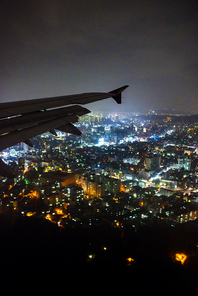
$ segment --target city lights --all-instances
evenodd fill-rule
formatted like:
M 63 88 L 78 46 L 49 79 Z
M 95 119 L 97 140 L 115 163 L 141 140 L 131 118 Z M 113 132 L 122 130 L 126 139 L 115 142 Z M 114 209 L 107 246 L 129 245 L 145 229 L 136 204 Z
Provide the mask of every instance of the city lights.
M 90 262 L 97 256 L 94 254 L 88 254 L 87 259 L 88 262 Z
M 127 115 L 123 115 L 112 117 L 108 114 L 100 117 L 86 117 L 77 126 L 85 133 L 80 139 L 70 134 L 60 139 L 49 136 L 45 137 L 35 139 L 35 147 L 24 151 L 19 147 L 12 148 L 12 153 L 4 153 L 0 156 L 10 163 L 18 157 L 18 165 L 15 164 L 16 178 L 12 180 L 2 179 L 2 189 L 0 193 L 0 212 L 5 212 L 13 210 L 15 215 L 20 215 L 26 217 L 30 220 L 36 217 L 42 217 L 53 223 L 53 227 L 57 227 L 60 232 L 68 229 L 92 229 L 106 225 L 114 231 L 122 231 L 119 236 L 125 237 L 125 230 L 129 229 L 134 233 L 139 232 L 140 227 L 148 225 L 153 228 L 153 221 L 160 225 L 165 225 L 176 229 L 176 225 L 195 221 L 198 217 L 198 210 L 197 206 L 198 198 L 198 162 L 196 150 L 198 127 L 191 129 L 177 125 L 173 128 L 170 121 L 159 121 L 154 124 L 149 120 Z M 103 256 L 107 256 L 112 252 L 108 242 L 102 242 L 99 248 Z M 183 265 L 188 256 L 184 253 L 175 253 L 173 261 L 179 261 Z M 86 251 L 86 262 L 91 262 L 97 255 L 96 249 Z M 124 260 L 126 266 L 133 266 L 139 261 L 130 256 Z M 184 131 L 189 137 L 183 138 Z

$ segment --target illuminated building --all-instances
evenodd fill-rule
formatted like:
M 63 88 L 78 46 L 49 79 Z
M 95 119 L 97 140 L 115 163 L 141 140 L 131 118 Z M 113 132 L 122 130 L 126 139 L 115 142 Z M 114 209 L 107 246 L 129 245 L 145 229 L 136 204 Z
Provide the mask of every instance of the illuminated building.
M 182 223 L 184 223 L 190 221 L 196 220 L 198 217 L 198 210 L 192 210 L 190 211 L 186 209 L 183 209 L 182 211 L 181 209 L 177 215 L 177 222 Z
M 188 171 L 190 171 L 191 167 L 191 160 L 189 158 L 185 157 L 179 157 L 178 160 L 178 168 L 181 168 L 179 169 L 183 168 Z
M 52 160 L 44 160 L 46 161 L 42 161 L 41 166 L 44 167 L 51 167 L 52 165 Z
M 44 198 L 44 202 L 50 206 L 51 207 L 57 206 L 55 207 L 57 207 L 61 205 L 62 204 L 62 200 L 61 195 L 54 194 L 50 194 L 52 195 L 46 196 Z
M 77 175 L 75 174 L 66 174 L 62 176 L 63 181 L 61 183 L 62 186 L 65 187 L 69 186 L 70 185 L 75 184 L 77 179 Z
M 121 181 L 118 179 L 116 179 L 108 177 L 104 177 L 105 190 L 108 192 L 113 194 L 116 195 L 120 192 L 121 185 Z
M 64 195 L 66 199 L 65 200 L 66 202 L 70 202 L 70 201 L 74 202 L 78 204 L 79 203 L 83 200 L 84 192 L 82 188 L 83 187 L 80 187 L 75 185 L 73 185 L 68 186 L 68 187 L 64 189 Z
M 84 194 L 89 196 L 90 197 L 95 197 L 99 198 L 105 195 L 105 187 L 103 183 L 88 179 L 88 178 L 83 177 L 81 183 L 81 185 L 84 191 Z
M 174 180 L 167 180 L 161 179 L 160 184 L 160 186 L 168 189 L 177 189 L 178 185 L 178 181 Z
M 160 168 L 161 158 L 160 156 L 153 156 L 149 157 L 146 157 L 146 169 L 149 170 L 158 170 Z

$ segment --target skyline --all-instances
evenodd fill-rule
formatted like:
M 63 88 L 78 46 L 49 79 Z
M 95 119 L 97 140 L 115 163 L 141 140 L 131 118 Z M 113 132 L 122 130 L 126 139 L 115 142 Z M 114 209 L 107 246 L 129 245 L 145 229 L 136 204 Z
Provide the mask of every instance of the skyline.
M 49 3 L 47 1 L 25 2 L 4 1 L 1 16 L 3 30 L 1 34 L 2 45 L 1 52 L 2 61 L 1 74 L 1 102 L 57 96 L 96 91 L 107 92 L 123 84 L 129 84 L 129 87 L 123 95 L 123 104 L 119 107 L 110 99 L 105 101 L 101 104 L 97 103 L 86 106 L 92 111 L 105 111 L 136 112 L 167 108 L 194 113 L 198 113 L 197 71 L 198 67 L 197 48 L 197 14 L 198 6 L 196 1 L 190 1 L 182 3 L 178 1 L 161 1 L 153 2 L 151 7 L 147 1 L 102 1 L 76 1 L 72 3 L 60 0 Z

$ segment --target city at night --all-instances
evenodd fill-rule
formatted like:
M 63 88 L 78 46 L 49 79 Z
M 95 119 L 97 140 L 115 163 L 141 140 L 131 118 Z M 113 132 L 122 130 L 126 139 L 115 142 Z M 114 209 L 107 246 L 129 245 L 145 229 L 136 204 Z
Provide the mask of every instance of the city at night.
M 34 2 L 4 1 L 1 18 L 4 29 L 1 33 L 2 45 L 1 54 L 0 147 L 0 276 L 2 280 L 30 283 L 41 281 L 46 292 L 52 284 L 69 288 L 72 293 L 90 289 L 103 292 L 132 293 L 161 295 L 198 295 L 198 154 L 197 19 L 198 7 L 196 1 L 160 1 L 150 3 L 146 1 L 66 1 L 60 0 L 48 2 L 43 0 Z

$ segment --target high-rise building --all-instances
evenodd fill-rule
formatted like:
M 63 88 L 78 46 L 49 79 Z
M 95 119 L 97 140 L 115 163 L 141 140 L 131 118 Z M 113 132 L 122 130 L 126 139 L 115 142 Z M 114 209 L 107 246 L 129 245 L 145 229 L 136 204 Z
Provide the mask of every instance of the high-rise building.
M 161 156 L 153 156 L 152 161 L 152 166 L 154 170 L 158 170 L 160 168 L 161 160 Z
M 146 167 L 147 170 L 151 170 L 152 164 L 152 157 L 146 157 L 146 163 L 145 161 Z
M 186 170 L 190 171 L 191 167 L 191 160 L 187 157 L 179 157 L 178 160 L 178 168 L 181 168 L 179 169 L 184 168 Z
M 149 170 L 158 170 L 160 167 L 161 160 L 161 156 L 149 156 L 151 157 L 146 157 L 146 169 Z
M 83 177 L 81 181 L 81 185 L 84 191 L 84 195 L 85 194 L 91 197 L 95 197 L 99 198 L 105 195 L 105 188 L 104 183 L 99 182 L 95 180 L 91 180 L 88 178 Z

